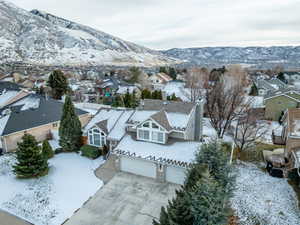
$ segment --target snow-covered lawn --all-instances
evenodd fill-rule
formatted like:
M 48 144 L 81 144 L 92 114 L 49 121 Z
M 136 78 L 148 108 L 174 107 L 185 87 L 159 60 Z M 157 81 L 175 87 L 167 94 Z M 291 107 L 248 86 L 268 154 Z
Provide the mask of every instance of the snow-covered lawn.
M 286 224 L 291 225 L 300 225 L 300 211 L 298 207 L 298 203 L 296 194 L 288 183 L 286 179 L 272 177 L 267 174 L 254 165 L 249 163 L 237 164 L 236 174 L 237 172 L 237 183 L 233 198 L 231 200 L 231 204 L 240 220 L 240 225 L 254 225 L 258 224 L 263 225 L 282 225 Z
M 15 161 L 13 155 L 0 156 L 0 208 L 9 212 L 37 225 L 57 225 L 62 223 L 74 213 L 74 211 L 81 207 L 86 200 L 88 200 L 90 196 L 94 195 L 97 190 L 102 187 L 103 182 L 96 177 L 93 171 L 105 161 L 100 158 L 94 161 L 83 157 L 75 153 L 63 153 L 56 156 L 48 162 L 51 167 L 48 175 L 44 177 L 37 179 L 24 180 L 16 179 L 12 171 L 12 166 Z

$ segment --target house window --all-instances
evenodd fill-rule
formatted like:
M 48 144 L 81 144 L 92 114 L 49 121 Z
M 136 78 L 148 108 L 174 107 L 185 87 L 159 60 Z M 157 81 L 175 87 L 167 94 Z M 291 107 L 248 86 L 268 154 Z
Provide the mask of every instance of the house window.
M 152 141 L 162 143 L 164 143 L 164 133 L 160 132 L 152 131 Z
M 89 130 L 88 134 L 89 144 L 94 146 L 101 147 L 106 144 L 106 138 L 105 134 L 98 129 L 94 128 L 96 129 Z
M 145 140 L 149 140 L 150 138 L 150 134 L 149 136 L 150 132 L 147 130 L 138 130 L 138 135 L 139 139 Z
M 140 126 L 137 130 L 137 139 L 147 141 L 159 143 L 165 143 L 165 130 L 161 127 L 156 124 L 156 123 L 148 121 L 141 125 Z

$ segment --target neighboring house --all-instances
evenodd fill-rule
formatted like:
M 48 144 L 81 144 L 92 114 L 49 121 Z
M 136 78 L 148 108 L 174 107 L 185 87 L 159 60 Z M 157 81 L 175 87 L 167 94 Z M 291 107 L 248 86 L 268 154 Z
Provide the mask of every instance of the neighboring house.
M 159 73 L 152 75 L 148 78 L 151 84 L 153 89 L 156 90 L 162 90 L 166 84 L 167 83 L 173 80 L 172 79 L 172 78 L 166 74 L 164 73 Z
M 106 145 L 111 149 L 114 156 L 117 167 L 122 171 L 153 178 L 164 182 L 165 181 L 182 184 L 185 178 L 186 169 L 192 161 L 195 153 L 199 146 L 202 139 L 202 134 L 203 102 L 196 103 L 178 102 L 173 102 L 158 100 L 143 100 L 138 109 L 134 110 L 118 109 L 114 108 L 108 109 L 101 109 L 87 125 L 84 129 L 84 134 L 87 138 L 87 144 L 99 147 Z
M 299 168 L 300 168 L 300 109 L 290 109 L 288 110 L 287 110 L 283 117 L 283 121 L 282 125 L 281 134 L 277 134 L 278 135 L 280 135 L 280 139 L 282 140 L 282 144 L 285 144 L 284 154 L 281 157 L 282 165 L 284 165 L 284 168 L 286 172 L 292 169 Z M 275 132 L 273 132 L 273 136 L 277 136 Z
M 286 89 L 282 89 L 277 91 L 271 92 L 265 96 L 264 100 L 265 110 L 265 118 L 269 120 L 278 121 L 284 112 L 288 109 L 298 108 L 300 105 L 300 93 L 297 91 L 293 89 L 288 88 Z
M 128 91 L 131 95 L 134 92 L 138 98 L 139 96 L 140 98 L 141 93 L 140 89 L 137 86 L 133 85 L 120 85 L 117 91 L 115 92 L 120 95 L 125 95 Z
M 271 92 L 278 91 L 278 90 L 287 88 L 287 85 L 283 82 L 280 80 L 276 78 L 269 79 L 265 79 L 257 78 L 254 82 L 256 86 L 258 91 L 258 95 L 260 96 L 264 96 L 270 93 Z
M 186 101 L 186 102 L 190 101 L 190 92 L 187 87 L 186 89 L 185 87 L 185 82 L 179 81 L 170 81 L 169 83 L 168 81 L 162 91 L 167 96 L 172 96 L 173 94 L 182 101 Z
M 108 97 L 114 95 L 116 93 L 120 86 L 131 86 L 125 82 L 118 79 L 114 77 L 110 77 L 106 79 L 105 79 L 98 85 L 96 87 L 99 92 L 101 96 L 105 96 Z
M 9 152 L 13 151 L 17 148 L 17 144 L 25 133 L 28 133 L 34 136 L 38 141 L 42 141 L 48 138 L 52 130 L 58 130 L 60 121 L 62 115 L 63 103 L 59 101 L 51 99 L 47 99 L 41 96 L 34 94 L 29 94 L 5 106 L 5 107 L 0 108 L 0 149 L 2 145 L 4 152 Z M 90 114 L 87 112 L 82 110 L 76 109 L 76 112 L 83 126 L 87 124 L 90 119 Z

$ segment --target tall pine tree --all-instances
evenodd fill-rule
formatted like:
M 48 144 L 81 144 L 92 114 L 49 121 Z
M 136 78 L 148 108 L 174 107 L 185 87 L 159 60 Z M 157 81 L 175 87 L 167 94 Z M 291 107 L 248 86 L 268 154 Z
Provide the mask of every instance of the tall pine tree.
M 59 130 L 59 134 L 60 138 L 59 142 L 64 151 L 79 151 L 79 149 L 81 145 L 81 137 L 82 133 L 81 128 L 81 124 L 79 119 L 75 112 L 75 109 L 70 97 L 68 96 L 67 95 L 63 108 L 63 113 L 60 124 Z
M 51 86 L 51 93 L 53 98 L 56 99 L 61 99 L 63 95 L 67 93 L 69 89 L 68 84 L 67 78 L 65 76 L 63 72 L 59 70 L 54 70 L 50 75 L 47 83 L 50 88 Z
M 42 154 L 40 147 L 39 147 L 35 137 L 29 134 L 25 134 L 22 138 L 22 141 L 17 144 L 18 146 L 16 153 L 16 155 L 17 163 L 13 166 L 13 170 L 17 177 L 22 178 L 32 178 L 41 176 L 46 174 L 48 170 L 48 166 L 47 159 Z

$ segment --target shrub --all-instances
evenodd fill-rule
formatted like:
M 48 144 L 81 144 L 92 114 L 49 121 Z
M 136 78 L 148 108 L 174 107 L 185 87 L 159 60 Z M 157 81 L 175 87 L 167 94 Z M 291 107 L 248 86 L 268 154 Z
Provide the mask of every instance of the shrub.
M 54 152 L 52 148 L 47 140 L 45 140 L 44 142 L 43 140 L 42 147 L 42 152 L 43 156 L 47 158 L 48 159 L 52 158 L 54 156 Z
M 98 158 L 101 154 L 101 152 L 99 148 L 94 146 L 86 145 L 85 145 L 80 148 L 82 155 L 83 156 L 94 159 Z
M 59 149 L 55 149 L 54 153 L 57 154 L 63 153 L 64 152 L 62 148 L 57 148 Z

